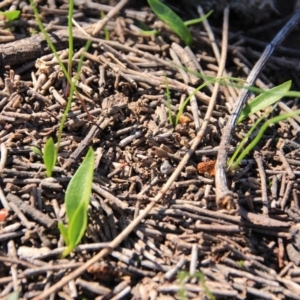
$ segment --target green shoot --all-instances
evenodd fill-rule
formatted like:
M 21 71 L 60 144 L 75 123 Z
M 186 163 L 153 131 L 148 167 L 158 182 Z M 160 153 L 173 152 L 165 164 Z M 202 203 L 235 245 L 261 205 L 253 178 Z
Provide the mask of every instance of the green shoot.
M 253 92 L 261 93 L 256 98 L 246 105 L 242 111 L 240 116 L 238 122 L 242 121 L 250 115 L 262 110 L 268 107 L 277 102 L 283 97 L 300 97 L 300 93 L 295 91 L 289 91 L 291 85 L 291 81 L 288 81 L 267 91 L 251 86 L 246 86 L 234 83 L 235 82 L 241 82 L 241 80 L 236 78 L 227 77 L 219 78 L 215 78 L 203 75 L 197 72 L 192 72 L 185 68 L 184 69 L 188 72 L 194 74 L 207 81 L 196 89 L 189 96 L 184 102 L 181 106 L 177 114 L 175 124 L 177 125 L 180 117 L 185 107 L 195 93 L 200 90 L 207 85 L 217 81 L 222 85 L 232 86 L 238 88 L 245 88 Z M 236 158 L 246 143 L 248 139 L 258 125 L 267 116 L 266 113 L 263 117 L 259 118 L 248 133 L 240 144 L 231 158 L 228 163 L 229 169 L 236 169 L 239 164 L 244 157 L 252 150 L 259 141 L 263 134 L 261 130 L 265 131 L 268 126 L 273 123 L 266 123 L 270 121 L 270 120 L 264 123 L 259 133 L 249 146 L 243 151 L 237 159 Z M 281 116 L 291 117 L 286 114 L 279 116 L 281 120 L 277 121 L 276 117 L 271 119 L 275 122 L 286 120 Z M 293 112 L 293 115 L 297 115 L 297 113 Z M 266 128 L 266 124 L 269 124 Z
M 237 260 L 237 264 L 240 266 L 238 267 L 244 268 L 245 266 L 245 262 L 242 260 L 238 261 Z
M 105 40 L 110 40 L 110 34 L 107 28 L 107 26 L 104 26 L 104 32 Z M 102 10 L 101 12 L 101 19 L 104 19 L 105 15 L 105 14 Z
M 165 74 L 166 90 L 165 95 L 167 99 L 168 116 L 170 124 L 173 124 L 172 112 L 171 107 L 171 100 L 169 87 L 168 82 L 166 75 Z
M 186 294 L 186 290 L 184 286 L 184 282 L 185 280 L 189 275 L 189 273 L 185 271 L 179 271 L 177 275 L 177 280 L 179 281 L 180 287 L 179 291 L 178 292 L 178 299 L 182 300 L 186 300 L 187 298 Z
M 185 25 L 188 26 L 195 25 L 200 23 L 207 19 L 213 12 L 213 10 L 210 11 L 205 15 L 202 17 L 195 19 L 189 20 L 184 22 Z
M 15 10 L 11 11 L 7 11 L 5 12 L 0 11 L 0 15 L 3 15 L 7 20 L 12 21 L 18 19 L 21 13 L 21 11 L 19 10 Z
M 215 296 L 213 295 L 207 286 L 205 282 L 205 278 L 204 274 L 200 271 L 197 271 L 194 275 L 190 275 L 188 272 L 184 271 L 180 271 L 177 275 L 177 278 L 181 287 L 179 291 L 178 292 L 178 297 L 180 300 L 184 300 L 187 299 L 185 291 L 184 284 L 185 281 L 190 279 L 195 278 L 199 280 L 201 285 L 204 289 L 204 292 L 208 299 L 212 300 L 216 300 Z
M 68 18 L 68 36 L 69 44 L 68 63 L 68 71 L 69 77 L 68 82 L 71 87 L 72 84 L 72 79 L 71 81 L 72 75 L 72 63 L 74 46 L 73 33 L 72 21 L 73 15 L 74 5 L 74 1 L 70 1 L 69 3 Z M 72 96 L 74 95 L 70 92 L 70 93 Z M 75 90 L 74 88 L 73 92 L 73 94 Z M 74 83 L 73 85 L 75 85 Z M 58 146 L 59 148 L 59 145 Z
M 155 35 L 159 33 L 157 30 L 141 30 L 138 32 L 142 35 L 147 36 Z
M 58 224 L 59 229 L 62 236 L 65 242 L 67 247 L 63 253 L 63 257 L 69 255 L 78 244 L 81 240 L 86 230 L 88 217 L 87 215 L 90 198 L 91 191 L 92 187 L 93 177 L 94 164 L 95 158 L 93 149 L 90 147 L 82 163 L 72 178 L 67 188 L 65 197 L 66 213 L 68 221 L 69 226 L 67 227 L 61 223 Z
M 65 76 L 70 84 L 71 84 L 71 79 L 64 65 L 59 57 L 59 56 L 55 47 L 51 40 L 49 35 L 45 29 L 40 18 L 37 8 L 33 0 L 30 0 L 30 4 L 32 8 L 38 25 L 40 30 L 45 38 L 47 43 L 55 57 L 59 64 Z M 73 53 L 73 49 L 68 49 L 71 50 Z
M 48 161 L 47 166 L 45 162 L 47 173 L 47 175 L 53 173 L 47 168 L 54 168 L 55 164 L 57 158 L 61 140 L 64 125 L 66 121 L 71 106 L 73 95 L 76 89 L 76 83 L 79 77 L 79 73 L 81 69 L 85 53 L 88 49 L 92 41 L 88 41 L 82 53 L 78 64 L 77 71 L 77 78 L 74 80 L 72 80 L 72 66 L 73 50 L 74 46 L 73 43 L 72 20 L 73 13 L 74 1 L 70 1 L 68 17 L 69 48 L 68 66 L 68 70 L 67 70 L 59 57 L 55 47 L 52 42 L 49 35 L 46 31 L 39 16 L 37 8 L 32 0 L 30 0 L 31 5 L 35 15 L 37 23 L 47 42 L 49 46 L 57 60 L 70 86 L 70 90 L 66 107 L 60 123 L 57 140 L 57 144 L 56 148 L 50 147 L 52 148 L 47 147 L 48 151 L 43 154 L 44 162 L 47 160 Z M 49 162 L 55 158 L 54 164 Z M 50 153 L 50 151 L 54 151 L 56 153 Z M 46 157 L 49 156 L 49 158 Z
M 39 148 L 35 146 L 31 146 L 32 153 L 33 151 L 34 153 L 42 158 L 43 157 L 43 153 Z
M 86 230 L 88 217 L 87 213 L 91 191 L 93 178 L 94 158 L 94 151 L 90 148 L 83 162 L 72 178 L 68 186 L 65 197 L 66 210 L 69 226 L 67 227 L 62 224 L 57 225 L 67 246 L 62 256 L 66 256 L 75 248 L 82 238 Z M 77 75 L 74 80 L 72 77 L 73 38 L 72 31 L 72 21 L 74 1 L 72 0 L 70 2 L 68 18 L 69 40 L 69 49 L 68 72 L 59 57 L 55 48 L 48 34 L 44 28 L 33 0 L 30 0 L 37 22 L 49 46 L 57 60 L 69 84 L 70 88 L 67 104 L 62 118 L 60 123 L 56 149 L 52 138 L 48 139 L 45 145 L 43 155 L 44 163 L 46 168 L 47 176 L 51 176 L 55 165 L 60 145 L 64 125 L 71 106 L 73 95 L 76 89 L 76 85 L 83 62 L 84 56 L 92 41 L 88 41 L 84 49 L 81 54 L 77 69 Z M 41 154 L 38 148 L 31 148 L 34 152 L 40 155 Z
M 148 0 L 148 3 L 155 14 L 173 30 L 185 43 L 186 45 L 191 46 L 192 44 L 192 36 L 189 30 L 180 17 L 168 7 L 164 4 L 162 3 L 158 0 Z
M 263 136 L 264 132 L 266 131 L 269 126 L 285 120 L 289 118 L 300 114 L 300 109 L 292 112 L 286 113 L 272 118 L 265 122 L 260 129 L 258 133 L 252 141 L 240 155 L 236 161 L 234 163 L 231 168 L 232 169 L 236 168 L 239 164 L 249 152 L 253 149 Z
M 205 282 L 205 277 L 203 273 L 199 271 L 194 274 L 194 277 L 198 278 L 205 291 L 206 296 L 211 300 L 216 300 L 215 296 L 213 295 L 207 286 Z
M 243 139 L 233 154 L 228 163 L 229 168 L 234 169 L 237 167 L 236 163 L 233 164 L 233 163 L 236 159 L 236 158 L 241 151 L 244 146 L 249 138 L 253 132 L 261 122 L 265 117 L 266 119 L 266 115 L 263 115 L 254 123 L 249 131 Z
M 178 112 L 176 116 L 175 126 L 176 125 L 177 125 L 179 121 L 179 119 L 183 112 L 186 106 L 190 100 L 195 94 L 206 86 L 215 82 L 222 82 L 227 79 L 232 80 L 232 79 L 235 80 L 235 78 L 228 77 L 224 77 L 214 78 L 210 77 L 210 79 L 201 85 L 197 88 L 191 93 L 180 107 Z
M 167 6 L 158 0 L 147 0 L 150 6 L 154 13 L 174 31 L 185 43 L 186 45 L 191 46 L 192 44 L 192 36 L 187 26 L 188 26 L 200 23 L 211 15 L 213 11 L 208 12 L 205 16 L 195 19 L 183 22 L 181 18 Z M 149 32 L 145 31 L 144 34 L 156 34 L 158 31 L 153 31 Z
M 257 112 L 262 110 L 267 107 L 279 101 L 290 89 L 291 85 L 291 81 L 288 81 L 284 83 L 271 89 L 264 92 L 248 103 L 242 111 L 239 117 L 238 122 L 239 123 L 241 122 L 249 116 Z
M 50 177 L 52 176 L 52 172 L 54 168 L 56 161 L 56 155 L 55 146 L 52 137 L 48 139 L 44 147 L 43 155 L 43 159 L 46 169 L 46 173 L 48 177 Z
M 239 117 L 239 122 L 244 120 L 247 117 L 252 114 L 262 110 L 271 105 L 277 102 L 284 96 L 288 93 L 291 86 L 291 80 L 286 82 L 267 91 L 266 91 L 258 96 L 245 106 L 241 113 Z M 228 165 L 231 170 L 236 169 L 241 161 L 249 152 L 255 145 L 249 150 L 248 146 L 242 153 L 241 150 L 244 146 L 250 136 L 262 120 L 267 117 L 270 112 L 269 110 L 255 122 L 249 131 L 239 145 L 230 159 Z M 241 151 L 240 157 L 236 158 Z M 247 153 L 244 152 L 247 151 Z

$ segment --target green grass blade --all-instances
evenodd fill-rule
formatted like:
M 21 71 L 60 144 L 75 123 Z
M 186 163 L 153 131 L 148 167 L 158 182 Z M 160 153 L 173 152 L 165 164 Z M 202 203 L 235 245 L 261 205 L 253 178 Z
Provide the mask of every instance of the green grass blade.
M 189 20 L 184 22 L 185 25 L 188 26 L 189 26 L 201 23 L 202 22 L 210 16 L 213 12 L 213 10 L 212 10 L 207 13 L 207 14 L 200 18 Z
M 275 124 L 281 121 L 283 121 L 291 117 L 298 115 L 300 115 L 300 109 L 295 111 L 287 113 L 274 117 L 267 121 L 263 124 L 255 138 L 252 141 L 240 155 L 237 160 L 236 159 L 235 165 L 238 165 L 251 150 L 255 147 L 262 137 L 264 133 L 270 125 Z
M 212 78 L 206 82 L 201 85 L 197 88 L 191 93 L 180 107 L 178 112 L 176 116 L 175 126 L 176 125 L 177 125 L 179 121 L 179 119 L 183 112 L 186 106 L 192 97 L 199 91 L 206 86 L 212 83 L 219 81 L 223 81 L 225 77 L 220 77 L 218 78 Z
M 107 30 L 107 26 L 103 26 L 105 27 L 103 28 L 104 32 L 105 40 L 110 40 L 110 34 L 108 28 Z M 101 19 L 104 19 L 105 18 L 105 14 L 104 11 L 101 11 Z
M 71 80 L 72 76 L 72 63 L 74 47 L 73 32 L 72 20 L 73 16 L 74 5 L 74 1 L 69 1 L 68 18 L 68 31 L 69 39 L 68 37 L 69 42 L 69 46 L 68 61 L 68 71 L 69 77 Z M 69 81 L 69 84 L 71 84 L 71 81 Z
M 263 115 L 255 122 L 248 132 L 239 145 L 230 159 L 228 163 L 228 167 L 232 170 L 236 169 L 238 165 L 239 164 L 234 163 L 233 165 L 233 163 L 238 155 L 241 151 L 244 146 L 254 130 L 256 129 L 259 124 L 259 123 L 267 116 Z
M 192 36 L 188 28 L 184 23 L 180 17 L 168 7 L 162 3 L 158 0 L 148 0 L 148 2 L 151 8 L 155 14 L 173 30 L 185 43 L 186 45 L 191 46 L 192 42 Z
M 32 8 L 38 25 L 40 30 L 43 34 L 44 38 L 45 38 L 47 43 L 58 62 L 65 76 L 70 84 L 71 84 L 71 79 L 67 71 L 58 54 L 54 45 L 51 40 L 49 35 L 45 29 L 39 16 L 39 14 L 36 6 L 33 0 L 30 0 L 30 4 Z
M 44 163 L 46 168 L 46 173 L 48 177 L 50 177 L 52 176 L 52 172 L 56 162 L 56 152 L 54 143 L 52 137 L 48 139 L 44 147 L 43 156 Z
M 72 104 L 73 95 L 76 89 L 76 81 L 78 80 L 80 73 L 80 71 L 82 67 L 83 61 L 85 54 L 88 50 L 91 44 L 91 43 L 90 39 L 86 44 L 84 50 L 81 54 L 78 64 L 77 69 L 77 75 L 74 81 L 73 79 L 70 84 L 70 91 L 66 107 L 63 114 L 60 124 L 58 132 L 57 143 L 56 151 L 56 155 L 58 155 L 58 153 L 62 136 L 63 128 L 65 123 Z
M 167 99 L 168 116 L 170 124 L 174 125 L 173 124 L 172 114 L 171 105 L 171 100 L 169 87 L 168 82 L 168 80 L 165 74 L 164 77 L 165 75 L 166 89 L 165 95 Z
M 245 106 L 240 115 L 238 121 L 238 123 L 242 122 L 245 119 L 250 115 L 262 110 L 278 101 L 283 97 L 285 96 L 286 92 L 288 92 L 291 86 L 292 81 L 288 81 L 286 82 L 267 91 L 266 91 L 258 96 Z

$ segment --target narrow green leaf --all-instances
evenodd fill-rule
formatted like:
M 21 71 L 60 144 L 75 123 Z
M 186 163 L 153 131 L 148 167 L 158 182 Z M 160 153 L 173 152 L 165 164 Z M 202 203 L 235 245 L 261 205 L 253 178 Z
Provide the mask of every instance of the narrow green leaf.
M 68 228 L 61 223 L 58 223 L 58 227 L 61 235 L 62 235 L 64 241 L 67 246 L 69 245 L 68 230 Z
M 82 163 L 75 173 L 68 186 L 66 192 L 65 198 L 66 212 L 69 224 L 67 237 L 68 243 L 68 248 L 63 254 L 66 255 L 70 253 L 73 249 L 80 241 L 86 229 L 87 223 L 87 212 L 90 199 L 93 178 L 94 162 L 95 158 L 93 149 L 90 147 Z M 65 232 L 61 233 L 65 235 Z
M 239 156 L 235 162 L 234 164 L 237 165 L 241 162 L 244 158 L 257 144 L 263 136 L 264 132 L 266 131 L 269 126 L 277 123 L 281 121 L 284 121 L 291 117 L 298 115 L 300 115 L 300 109 L 298 110 L 297 110 L 287 113 L 274 117 L 265 122 L 264 123 L 255 137 L 247 147 L 243 151 Z
M 5 18 L 6 18 L 10 21 L 17 20 L 15 19 L 19 18 L 21 11 L 19 10 L 14 10 L 12 11 L 1 12 L 0 10 L 0 14 L 5 16 Z
M 173 125 L 173 120 L 172 116 L 171 103 L 170 91 L 169 89 L 168 80 L 166 76 L 167 75 L 164 75 L 166 84 L 166 90 L 165 95 L 167 99 L 168 116 L 170 124 Z
M 66 243 L 67 247 L 64 251 L 62 255 L 64 257 L 65 257 L 71 253 L 76 246 L 77 245 L 78 245 L 82 238 L 86 230 L 87 226 L 87 216 L 88 204 L 86 205 L 85 203 L 81 203 L 81 205 L 77 208 L 73 217 L 73 218 L 69 224 L 69 228 L 67 230 L 68 237 L 67 238 L 68 243 Z M 65 230 L 66 228 L 62 229 Z
M 178 112 L 176 116 L 175 126 L 176 125 L 177 125 L 179 121 L 179 119 L 182 114 L 184 110 L 184 109 L 192 97 L 199 91 L 206 86 L 212 83 L 220 81 L 218 82 L 221 82 L 225 78 L 227 77 L 220 77 L 218 78 L 213 78 L 207 81 L 195 89 L 187 98 L 180 107 Z
M 188 26 L 194 25 L 202 22 L 208 18 L 213 12 L 213 10 L 212 10 L 207 13 L 207 14 L 200 18 L 189 20 L 184 22 L 185 25 Z
M 52 138 L 49 138 L 46 143 L 44 147 L 43 156 L 43 158 L 46 169 L 47 176 L 50 177 L 52 176 L 52 172 L 56 162 L 56 152 L 54 143 Z
M 242 111 L 239 117 L 238 122 L 239 123 L 241 122 L 250 115 L 251 115 L 273 104 L 281 99 L 289 90 L 291 86 L 292 81 L 288 81 L 267 91 L 261 94 L 251 101 L 250 103 L 246 104 L 245 108 Z
M 188 28 L 179 16 L 169 8 L 158 0 L 148 0 L 148 2 L 151 8 L 155 14 L 173 30 L 185 43 L 186 45 L 191 46 L 192 42 L 192 36 Z
M 228 163 L 228 167 L 232 170 L 236 169 L 238 166 L 238 164 L 234 163 L 236 159 L 236 158 L 240 153 L 244 147 L 244 146 L 247 142 L 250 136 L 257 127 L 261 122 L 267 115 L 263 115 L 253 124 L 248 132 L 240 143 L 230 159 Z
M 39 148 L 35 146 L 31 146 L 31 148 L 32 152 L 33 152 L 37 155 L 41 157 L 43 157 L 43 153 Z
M 110 34 L 108 29 L 107 26 L 104 26 L 104 32 L 105 40 L 110 40 Z M 105 15 L 104 11 L 101 11 L 101 19 L 104 19 L 105 17 Z
M 84 203 L 82 203 L 76 210 L 74 215 L 73 218 L 69 224 L 68 236 L 69 238 L 69 245 L 72 249 L 73 248 L 79 243 L 83 236 L 86 230 L 87 226 L 87 215 L 88 207 L 89 206 Z
M 69 224 L 71 223 L 76 210 L 82 202 L 89 203 L 91 191 L 92 182 L 93 178 L 94 158 L 94 153 L 92 148 L 90 148 L 82 163 L 70 181 L 66 191 L 65 199 L 66 211 Z

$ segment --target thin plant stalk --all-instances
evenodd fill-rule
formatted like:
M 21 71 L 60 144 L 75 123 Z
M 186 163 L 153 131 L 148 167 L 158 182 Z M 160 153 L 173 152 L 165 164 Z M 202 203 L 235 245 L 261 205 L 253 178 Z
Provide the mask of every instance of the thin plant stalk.
M 225 77 L 222 77 L 218 78 L 212 78 L 201 85 L 192 92 L 183 103 L 180 107 L 178 112 L 176 116 L 176 120 L 175 125 L 177 125 L 179 121 L 179 119 L 182 114 L 184 110 L 184 109 L 192 97 L 199 91 L 206 86 L 212 83 L 224 80 Z
M 66 107 L 63 114 L 60 124 L 58 133 L 56 150 L 56 154 L 58 154 L 60 143 L 62 138 L 62 134 L 64 126 L 65 123 L 69 112 L 71 107 L 72 101 L 73 96 L 76 89 L 76 83 L 79 77 L 79 73 L 82 67 L 84 56 L 91 44 L 91 43 L 90 39 L 86 44 L 84 49 L 81 54 L 77 68 L 77 73 L 76 77 L 74 81 L 72 79 L 70 87 L 70 91 Z
M 235 163 L 233 166 L 233 163 L 238 155 L 241 151 L 241 150 L 244 146 L 246 143 L 248 139 L 256 128 L 257 128 L 258 124 L 266 117 L 263 115 L 255 122 L 247 133 L 246 135 L 241 142 L 230 159 L 228 163 L 228 165 L 230 169 L 234 169 Z
M 172 114 L 171 107 L 171 100 L 169 87 L 168 82 L 167 76 L 165 74 L 166 90 L 165 95 L 167 99 L 168 116 L 170 124 L 174 125 L 173 124 Z
M 39 14 L 35 4 L 33 1 L 34 0 L 30 0 L 30 4 L 32 8 L 38 25 L 40 30 L 45 38 L 47 43 L 59 64 L 68 82 L 71 82 L 71 79 L 67 71 L 67 70 L 61 60 L 54 45 L 51 40 L 49 35 L 45 29 L 39 16 Z
M 291 117 L 298 115 L 300 115 L 300 109 L 298 110 L 280 115 L 272 118 L 267 121 L 263 124 L 255 138 L 252 141 L 240 155 L 232 166 L 233 169 L 237 167 L 239 164 L 244 158 L 256 145 L 260 140 L 262 137 L 264 133 L 270 125 L 275 124 L 281 121 L 283 121 Z
M 72 77 L 72 62 L 74 46 L 73 35 L 73 29 L 72 22 L 74 6 L 74 0 L 70 0 L 72 1 L 69 1 L 68 18 L 68 26 L 69 44 L 68 63 L 68 72 L 70 80 Z M 69 83 L 71 86 L 71 80 L 70 81 L 69 79 Z M 70 94 L 73 95 L 71 92 L 71 90 L 70 89 Z M 74 89 L 73 93 L 75 91 Z

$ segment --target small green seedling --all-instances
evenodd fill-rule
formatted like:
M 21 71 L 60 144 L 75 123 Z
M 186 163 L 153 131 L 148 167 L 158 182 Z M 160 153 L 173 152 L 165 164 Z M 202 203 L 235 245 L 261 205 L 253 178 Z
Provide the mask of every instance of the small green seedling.
M 151 8 L 155 14 L 173 30 L 185 43 L 186 45 L 191 46 L 192 44 L 192 36 L 187 26 L 178 15 L 174 12 L 168 7 L 158 0 L 148 0 L 148 2 Z M 191 23 L 194 24 L 196 23 Z
M 195 278 L 198 279 L 201 285 L 204 289 L 204 292 L 208 299 L 212 300 L 216 300 L 215 296 L 212 293 L 209 289 L 207 285 L 206 286 L 205 278 L 204 274 L 200 271 L 195 272 L 195 274 L 194 275 L 190 275 L 187 271 L 182 271 L 178 272 L 177 278 L 181 287 L 179 291 L 178 292 L 178 298 L 181 300 L 183 300 L 187 299 L 186 294 L 186 289 L 185 291 L 184 283 L 188 280 Z
M 43 151 L 41 151 L 38 147 L 34 146 L 31 146 L 31 149 L 34 153 L 42 158 L 46 169 L 46 173 L 47 177 L 51 177 L 56 161 L 56 155 L 55 146 L 52 137 L 48 139 L 44 147 Z
M 110 40 L 110 34 L 108 28 L 107 30 L 107 26 L 104 26 L 103 30 L 104 30 L 105 41 L 106 40 Z M 104 19 L 105 18 L 105 14 L 102 10 L 101 12 L 101 19 Z
M 240 82 L 242 80 L 230 77 L 221 77 L 215 78 L 211 77 L 207 78 L 209 77 L 206 78 L 207 81 L 198 87 L 188 96 L 180 107 L 178 112 L 176 116 L 175 125 L 177 125 L 182 114 L 185 108 L 189 102 L 191 98 L 192 97 L 199 91 L 205 87 L 213 83 L 218 82 L 221 84 L 225 84 L 223 83 L 227 81 L 225 80 L 231 80 Z
M 170 124 L 174 125 L 173 124 L 173 120 L 172 116 L 171 103 L 170 91 L 169 89 L 168 80 L 166 76 L 167 75 L 163 75 L 165 76 L 166 88 L 165 95 L 167 99 L 168 116 Z
M 72 178 L 68 186 L 65 197 L 66 210 L 67 218 L 69 223 L 68 228 L 62 224 L 58 225 L 59 229 L 67 247 L 62 256 L 67 256 L 80 241 L 86 231 L 88 216 L 87 214 L 93 177 L 94 155 L 92 148 L 90 148 L 83 162 Z M 43 157 L 44 163 L 46 168 L 47 176 L 51 176 L 56 162 L 60 145 L 63 130 L 76 88 L 76 83 L 79 77 L 80 71 L 82 67 L 84 56 L 91 44 L 91 40 L 87 42 L 85 47 L 81 54 L 77 69 L 77 77 L 72 81 L 72 69 L 73 51 L 74 47 L 73 42 L 72 22 L 74 2 L 73 0 L 70 1 L 69 6 L 68 20 L 69 46 L 68 71 L 59 57 L 57 52 L 48 34 L 43 26 L 36 7 L 32 0 L 30 0 L 31 6 L 34 12 L 39 27 L 58 62 L 66 78 L 70 88 L 66 107 L 60 123 L 57 140 L 57 145 L 55 146 L 52 138 L 48 139 L 45 145 L 42 155 L 38 148 L 34 147 L 32 149 L 34 152 Z
M 291 80 L 284 83 L 269 90 L 264 92 L 248 103 L 242 111 L 238 121 L 242 121 L 249 116 L 259 111 L 263 110 L 271 105 L 273 105 L 277 102 L 283 97 L 287 95 L 291 86 Z M 241 151 L 248 140 L 250 136 L 261 122 L 268 116 L 271 110 L 269 110 L 255 122 L 247 134 L 241 142 L 230 159 L 228 163 L 229 168 L 232 170 L 236 169 L 242 160 L 256 145 L 262 137 L 264 132 L 271 123 L 270 122 L 272 119 L 274 123 L 280 122 L 275 117 L 265 122 L 252 142 L 242 151 Z M 285 115 L 280 115 L 280 121 L 286 120 L 281 117 Z M 266 124 L 269 124 L 266 128 Z
M 62 255 L 64 257 L 70 254 L 73 250 L 80 242 L 85 232 L 87 227 L 88 215 L 87 215 L 91 192 L 93 179 L 93 174 L 95 157 L 93 149 L 90 147 L 82 163 L 72 178 L 67 188 L 65 197 L 66 213 L 68 221 L 68 227 L 67 227 L 61 223 L 58 224 L 59 229 L 67 247 Z
M 269 90 L 262 93 L 250 102 L 246 104 L 245 108 L 242 111 L 239 117 L 238 122 L 239 123 L 251 115 L 266 108 L 267 107 L 277 102 L 290 90 L 292 81 L 288 81 L 284 83 Z
M 52 176 L 52 172 L 54 168 L 56 163 L 57 155 L 55 149 L 55 145 L 52 137 L 48 139 L 44 147 L 43 154 L 43 160 L 45 165 L 46 171 L 47 176 L 50 177 Z
M 238 261 L 237 262 L 237 263 L 240 268 L 244 268 L 245 266 L 245 262 L 242 260 Z
M 33 1 L 34 0 L 30 0 L 31 6 L 33 10 L 39 27 L 58 62 L 70 86 L 70 90 L 66 108 L 62 117 L 59 128 L 56 147 L 53 147 L 54 143 L 50 140 L 47 141 L 44 149 L 43 158 L 47 172 L 47 176 L 52 176 L 52 171 L 55 165 L 58 154 L 64 125 L 66 121 L 69 111 L 71 107 L 72 99 L 76 89 L 76 83 L 79 77 L 80 72 L 85 54 L 91 44 L 91 41 L 88 41 L 80 57 L 77 69 L 77 76 L 74 81 L 71 79 L 72 71 L 73 49 L 74 49 L 73 38 L 72 18 L 73 14 L 74 1 L 70 1 L 68 17 L 69 48 L 68 67 L 68 71 L 65 67 L 57 52 L 57 51 L 49 35 L 45 29 L 40 18 L 38 11 Z M 55 159 L 55 161 L 52 160 Z
M 236 161 L 230 167 L 230 169 L 234 169 L 238 167 L 239 164 L 244 158 L 257 144 L 261 139 L 262 138 L 264 133 L 270 125 L 272 125 L 278 123 L 278 122 L 287 120 L 289 118 L 300 114 L 300 109 L 292 112 L 283 114 L 272 118 L 268 120 L 263 124 L 258 133 L 252 141 L 242 152 Z
M 19 10 L 15 10 L 11 11 L 8 11 L 4 12 L 0 11 L 0 15 L 3 15 L 7 20 L 12 21 L 18 19 L 20 15 L 21 11 Z
M 148 2 L 151 8 L 155 14 L 173 30 L 185 43 L 186 45 L 191 46 L 192 44 L 192 36 L 188 28 L 184 23 L 180 17 L 168 7 L 162 3 L 158 0 L 148 0 Z

